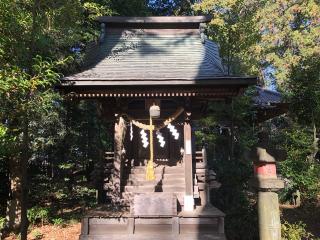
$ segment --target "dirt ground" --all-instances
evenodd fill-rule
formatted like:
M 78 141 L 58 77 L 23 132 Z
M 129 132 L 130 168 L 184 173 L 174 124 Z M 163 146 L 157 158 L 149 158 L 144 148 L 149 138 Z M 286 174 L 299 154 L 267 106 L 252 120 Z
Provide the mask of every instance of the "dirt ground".
M 62 227 L 51 225 L 47 225 L 38 227 L 34 227 L 30 233 L 28 235 L 28 240 L 39 240 L 37 239 L 46 240 L 78 240 L 79 238 L 81 224 L 79 223 L 75 223 L 77 224 L 71 224 L 64 227 Z M 4 239 L 7 240 L 16 240 L 20 239 L 16 236 L 12 235 Z

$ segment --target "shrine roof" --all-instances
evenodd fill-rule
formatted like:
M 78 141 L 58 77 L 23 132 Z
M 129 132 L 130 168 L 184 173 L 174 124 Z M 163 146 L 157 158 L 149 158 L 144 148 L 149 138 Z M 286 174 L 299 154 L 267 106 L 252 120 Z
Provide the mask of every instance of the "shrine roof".
M 138 18 L 116 17 L 101 17 L 98 19 L 103 25 L 103 33 L 99 43 L 92 44 L 87 48 L 84 63 L 84 68 L 82 72 L 63 78 L 62 82 L 63 86 L 73 86 L 77 87 L 92 86 L 136 86 L 165 85 L 236 85 L 245 86 L 256 83 L 257 77 L 245 77 L 229 76 L 225 74 L 221 59 L 219 55 L 219 46 L 201 34 L 200 28 L 201 24 L 210 21 L 210 18 L 203 16 L 197 17 L 152 17 Z
M 275 91 L 260 87 L 256 86 L 256 94 L 253 98 L 254 105 L 256 106 L 257 111 L 256 115 L 258 123 L 259 122 L 263 122 L 265 121 L 281 115 L 287 112 L 288 111 L 289 103 L 285 102 L 283 97 L 281 93 Z
M 283 98 L 281 94 L 281 93 L 271 90 L 260 87 L 257 86 L 256 89 L 257 93 L 255 97 L 253 99 L 254 103 L 261 108 L 263 107 L 267 107 L 275 104 L 279 104 L 282 103 Z
M 168 24 L 175 23 L 198 23 L 209 22 L 212 18 L 209 16 L 161 16 L 141 17 L 130 17 L 112 16 L 114 17 L 108 16 L 102 16 L 97 19 L 97 20 L 102 23 L 122 23 L 120 24 L 127 23 L 170 23 Z

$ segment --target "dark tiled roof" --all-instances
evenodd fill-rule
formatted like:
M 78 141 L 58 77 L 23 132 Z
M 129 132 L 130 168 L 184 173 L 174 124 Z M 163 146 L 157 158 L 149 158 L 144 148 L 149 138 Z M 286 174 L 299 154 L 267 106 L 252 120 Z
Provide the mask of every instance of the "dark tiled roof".
M 176 36 L 172 35 L 159 35 L 135 34 L 135 30 L 128 30 L 119 34 L 108 34 L 105 42 L 91 51 L 87 57 L 86 61 L 93 62 L 98 59 L 98 62 L 85 71 L 66 78 L 66 80 L 75 80 L 84 81 L 89 80 L 106 81 L 105 85 L 114 81 L 121 81 L 126 84 L 126 80 L 139 81 L 183 80 L 188 81 L 204 80 L 220 76 L 224 76 L 223 70 L 218 52 L 218 48 L 216 44 L 208 40 L 202 45 L 200 35 L 180 35 Z
M 257 91 L 256 95 L 253 99 L 255 104 L 261 107 L 266 107 L 272 105 L 278 104 L 282 102 L 282 95 L 278 92 L 267 89 L 265 89 L 260 87 L 256 87 L 256 91 Z
M 211 19 L 207 17 L 160 17 L 138 18 L 105 17 L 100 19 L 106 26 L 106 30 L 105 37 L 102 43 L 93 45 L 88 49 L 85 59 L 85 64 L 86 68 L 82 72 L 66 77 L 62 81 L 63 85 L 82 86 L 119 86 L 142 85 L 232 85 L 245 86 L 256 83 L 257 77 L 244 77 L 226 76 L 222 67 L 218 45 L 207 39 L 200 32 L 201 23 L 207 22 Z

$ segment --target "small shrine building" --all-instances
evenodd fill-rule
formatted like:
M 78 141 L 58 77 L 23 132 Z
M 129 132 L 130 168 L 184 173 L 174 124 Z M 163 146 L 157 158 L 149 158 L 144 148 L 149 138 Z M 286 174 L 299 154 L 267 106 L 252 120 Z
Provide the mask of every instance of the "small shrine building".
M 90 214 L 83 219 L 80 239 L 224 239 L 224 214 L 209 203 L 210 189 L 219 186 L 215 179 L 214 173 L 207 168 L 207 158 L 205 149 L 195 149 L 192 122 L 201 118 L 205 114 L 209 101 L 222 101 L 242 94 L 248 86 L 256 84 L 257 77 L 230 76 L 225 74 L 219 53 L 219 46 L 207 38 L 204 27 L 212 18 L 205 16 L 189 16 L 187 17 L 100 17 L 101 31 L 100 41 L 90 46 L 85 57 L 85 67 L 82 72 L 63 78 L 61 89 L 65 94 L 74 99 L 97 99 L 102 105 L 104 118 L 114 123 L 114 151 L 107 153 L 106 159 L 109 163 L 111 174 L 105 184 L 109 199 L 113 202 L 130 209 L 129 213 L 110 216 L 102 211 Z

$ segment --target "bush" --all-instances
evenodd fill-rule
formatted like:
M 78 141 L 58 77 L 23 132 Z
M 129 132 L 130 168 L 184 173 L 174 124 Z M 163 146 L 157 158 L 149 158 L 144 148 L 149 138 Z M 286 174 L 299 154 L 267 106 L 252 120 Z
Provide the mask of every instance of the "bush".
M 40 231 L 36 230 L 35 230 L 32 234 L 34 240 L 39 240 L 43 238 L 43 235 Z
M 283 195 L 289 194 L 298 190 L 301 192 L 303 199 L 307 200 L 316 199 L 319 193 L 320 181 L 319 174 L 320 176 L 320 165 L 316 162 L 308 161 L 308 157 L 311 153 L 312 141 L 313 141 L 312 136 L 306 129 L 295 127 L 294 129 L 286 130 L 283 135 L 277 137 L 283 138 L 285 142 L 283 144 L 287 152 L 287 160 L 279 163 L 279 168 L 281 175 L 290 181 L 290 183 L 284 191 Z
M 318 240 L 320 239 L 316 238 L 310 233 L 306 231 L 306 225 L 300 221 L 300 222 L 292 224 L 288 223 L 289 222 L 284 222 L 281 227 L 282 235 L 282 239 L 285 240 L 302 240 L 300 239 L 309 240 Z
M 52 218 L 52 223 L 55 225 L 62 226 L 64 224 L 64 220 L 61 218 L 54 218 L 53 220 Z
M 41 221 L 42 226 L 45 222 L 48 222 L 49 218 L 49 209 L 47 208 L 37 207 L 37 206 L 28 210 L 28 214 L 27 212 L 29 222 L 33 224 L 33 225 Z
M 5 226 L 5 221 L 6 219 L 2 217 L 0 217 L 0 235 L 1 237 L 1 232 Z

